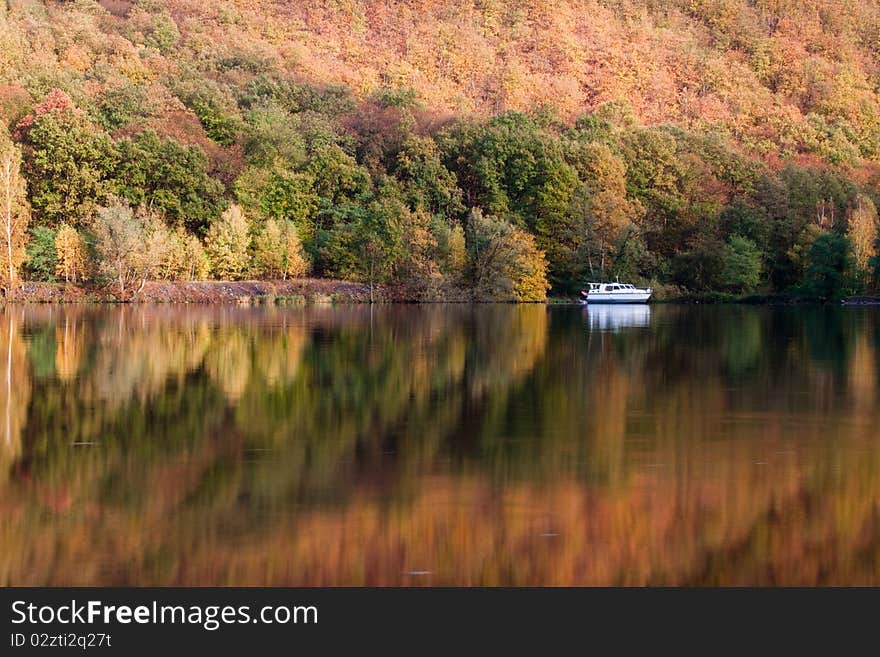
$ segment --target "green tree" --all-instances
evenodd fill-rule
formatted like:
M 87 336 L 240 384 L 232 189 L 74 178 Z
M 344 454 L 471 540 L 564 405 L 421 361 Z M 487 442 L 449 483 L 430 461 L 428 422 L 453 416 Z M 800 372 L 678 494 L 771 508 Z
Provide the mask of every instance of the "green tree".
M 762 269 L 762 254 L 754 242 L 742 236 L 734 235 L 730 239 L 724 249 L 720 279 L 720 284 L 732 292 L 741 293 L 752 292 L 759 285 Z
M 394 165 L 390 172 L 403 183 L 407 205 L 413 210 L 422 210 L 449 220 L 463 215 L 462 191 L 458 188 L 455 176 L 443 164 L 440 151 L 434 140 L 429 137 L 410 136 L 396 155 Z
M 450 228 L 446 222 L 435 222 L 433 231 L 438 244 L 438 254 L 443 273 L 451 278 L 453 282 L 459 282 L 466 273 L 468 255 L 465 231 L 461 223 L 456 223 Z
M 201 233 L 220 213 L 224 205 L 222 185 L 208 174 L 207 158 L 199 146 L 184 146 L 171 139 L 161 139 L 152 131 L 141 132 L 135 139 L 123 139 L 119 145 L 119 164 L 114 174 L 115 192 L 135 206 L 146 205 L 175 222 L 180 222 L 193 232 Z
M 173 90 L 181 101 L 196 114 L 208 136 L 216 143 L 223 146 L 231 146 L 236 140 L 243 127 L 242 122 L 228 87 L 198 74 L 196 71 L 183 69 L 171 85 Z
M 110 86 L 100 95 L 96 102 L 95 115 L 96 120 L 105 130 L 112 131 L 122 128 L 132 123 L 136 120 L 149 116 L 151 112 L 155 110 L 155 102 L 150 96 L 149 90 L 145 85 L 135 84 L 123 84 Z
M 856 263 L 849 240 L 845 237 L 832 233 L 824 233 L 817 238 L 809 250 L 808 262 L 802 287 L 803 292 L 813 298 L 823 301 L 829 301 L 839 299 L 857 291 Z
M 25 271 L 28 278 L 32 280 L 48 282 L 55 282 L 57 255 L 55 244 L 57 232 L 46 226 L 34 226 L 31 230 L 31 237 L 28 243 L 26 251 Z
M 401 233 L 401 246 L 397 260 L 394 264 L 394 279 L 408 290 L 408 296 L 422 300 L 435 300 L 442 296 L 443 277 L 438 262 L 445 254 L 441 254 L 437 236 L 438 224 L 446 225 L 442 218 L 433 217 L 423 210 L 412 211 L 408 210 L 402 214 Z
M 769 233 L 769 219 L 767 209 L 754 205 L 741 197 L 724 208 L 719 216 L 719 227 L 724 238 L 728 239 L 735 235 L 743 237 L 758 245 L 766 244 Z
M 462 122 L 438 136 L 445 167 L 454 173 L 463 192 L 463 200 L 469 207 L 479 207 L 489 215 L 504 219 L 519 227 L 528 229 L 537 239 L 538 246 L 549 255 L 552 279 L 561 286 L 572 285 L 580 270 L 581 250 L 585 241 L 583 208 L 594 192 L 585 190 L 575 162 L 568 158 L 562 142 L 550 120 L 540 115 L 532 116 L 519 112 L 509 112 L 493 118 L 486 123 Z
M 393 267 L 400 255 L 402 231 L 407 209 L 397 197 L 390 193 L 384 194 L 380 191 L 367 205 L 348 204 L 339 208 L 331 231 L 321 251 L 322 261 L 330 274 L 369 283 L 371 303 L 374 299 L 375 284 L 387 282 L 393 273 Z
M 371 180 L 369 172 L 358 164 L 356 160 L 336 143 L 321 143 L 311 149 L 305 171 L 312 176 L 314 193 L 319 197 L 323 215 L 328 218 L 332 217 L 332 206 L 349 203 L 369 193 Z
M 297 172 L 278 167 L 271 169 L 260 169 L 248 167 L 238 179 L 235 184 L 236 195 L 241 205 L 250 212 L 256 213 L 265 218 L 280 221 L 289 221 L 293 223 L 304 240 L 310 240 L 314 235 L 316 214 L 318 209 L 319 199 L 314 188 L 315 180 L 309 172 Z
M 655 210 L 671 204 L 676 205 L 681 193 L 681 165 L 678 155 L 678 145 L 673 135 L 661 129 L 639 127 L 624 132 L 620 140 L 620 148 L 626 169 L 627 185 L 629 189 L 648 209 Z
M 296 129 L 296 122 L 290 114 L 277 104 L 272 103 L 255 108 L 246 114 L 246 131 L 244 143 L 244 149 L 249 165 L 257 167 L 270 168 L 280 164 L 286 167 L 301 167 L 307 158 L 305 141 L 302 134 Z
M 545 129 L 541 121 L 520 112 L 510 112 L 493 118 L 484 124 L 462 122 L 439 136 L 445 166 L 457 175 L 467 205 L 481 208 L 493 216 L 505 217 L 534 230 L 542 224 L 552 224 L 565 209 L 575 188 L 576 174 L 564 159 L 561 144 L 556 136 Z M 540 229 L 547 233 L 552 232 L 548 225 Z
M 27 179 L 31 203 L 35 217 L 39 222 L 57 225 L 65 221 L 81 227 L 93 216 L 95 207 L 105 201 L 112 188 L 111 179 L 118 160 L 118 151 L 108 135 L 92 123 L 69 101 L 40 110 L 19 123 L 24 149 L 24 168 Z
M 636 228 L 632 227 L 623 231 L 616 241 L 614 248 L 613 266 L 610 272 L 613 276 L 625 281 L 633 282 L 668 276 L 668 264 L 664 259 L 648 249 L 642 234 Z
M 688 243 L 687 250 L 678 255 L 674 261 L 675 276 L 676 282 L 691 290 L 706 291 L 717 289 L 727 247 L 711 227 L 707 227 L 695 233 Z
M 468 257 L 467 246 L 464 228 L 458 221 L 451 225 L 443 218 L 435 215 L 429 218 L 428 223 L 429 236 L 422 240 L 428 249 L 430 261 L 425 269 L 430 270 L 437 269 L 442 279 L 434 282 L 453 291 L 467 284 L 466 278 L 468 274 Z M 432 278 L 436 278 L 437 272 L 431 271 Z
M 154 47 L 166 54 L 180 39 L 180 33 L 176 23 L 171 15 L 166 11 L 161 11 L 152 15 L 149 27 L 146 31 L 145 38 L 146 45 Z

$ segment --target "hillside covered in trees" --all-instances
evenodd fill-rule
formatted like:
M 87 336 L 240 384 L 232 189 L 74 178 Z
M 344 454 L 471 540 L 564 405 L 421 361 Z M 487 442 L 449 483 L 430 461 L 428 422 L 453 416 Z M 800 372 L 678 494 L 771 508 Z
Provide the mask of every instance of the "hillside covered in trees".
M 129 295 L 147 280 L 333 277 L 398 286 L 411 299 L 543 300 L 547 293 L 572 294 L 588 279 L 614 276 L 655 285 L 663 293 L 795 293 L 825 299 L 876 288 L 880 141 L 880 2 L 765 0 L 604 0 L 342 1 L 194 0 L 6 0 L 0 4 L 0 278 L 7 293 L 22 279 L 110 285 Z

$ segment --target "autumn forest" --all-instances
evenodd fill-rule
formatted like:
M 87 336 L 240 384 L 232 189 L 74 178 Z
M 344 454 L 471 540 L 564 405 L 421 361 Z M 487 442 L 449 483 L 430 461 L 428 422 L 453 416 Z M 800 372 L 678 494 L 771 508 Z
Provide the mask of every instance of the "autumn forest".
M 538 301 L 575 295 L 585 281 L 612 277 L 654 286 L 659 297 L 776 295 L 826 300 L 876 291 L 880 272 L 877 206 L 880 202 L 880 3 L 820 0 L 564 0 L 555 3 L 514 0 L 435 1 L 101 0 L 5 0 L 0 6 L 0 282 L 10 297 L 26 282 L 108 287 L 129 299 L 149 280 L 169 281 L 328 278 L 388 286 L 408 300 Z
M 880 0 L 0 0 L 0 585 L 257 586 L 880 585 L 880 305 L 880 75 Z M 657 304 L 574 304 L 586 282 L 614 279 L 652 288 Z

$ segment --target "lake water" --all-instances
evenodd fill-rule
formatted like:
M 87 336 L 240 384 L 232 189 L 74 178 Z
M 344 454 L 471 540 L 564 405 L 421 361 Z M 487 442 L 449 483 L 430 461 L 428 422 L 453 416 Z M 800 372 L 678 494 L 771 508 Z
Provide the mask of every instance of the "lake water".
M 721 306 L 554 307 L 498 305 L 222 307 L 13 307 L 0 314 L 0 585 L 605 585 L 880 584 L 880 311 L 867 308 L 788 308 Z

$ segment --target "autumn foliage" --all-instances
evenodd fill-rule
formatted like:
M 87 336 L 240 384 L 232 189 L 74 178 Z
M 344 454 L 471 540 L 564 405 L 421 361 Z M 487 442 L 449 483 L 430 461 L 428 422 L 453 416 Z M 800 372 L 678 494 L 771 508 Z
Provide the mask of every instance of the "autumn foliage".
M 568 0 L 552 4 L 497 0 L 468 3 L 359 1 L 353 3 L 175 0 L 164 2 L 27 2 L 12 3 L 0 20 L 0 101 L 3 119 L 20 149 L 34 231 L 66 224 L 86 232 L 97 213 L 118 200 L 153 214 L 202 243 L 231 204 L 240 207 L 248 223 L 245 262 L 214 270 L 213 276 L 286 277 L 304 271 L 396 286 L 417 299 L 467 298 L 544 299 L 548 283 L 557 294 L 575 294 L 586 279 L 617 276 L 671 290 L 744 293 L 803 292 L 811 245 L 823 232 L 848 237 L 858 266 L 858 289 L 874 285 L 876 217 L 864 208 L 876 207 L 880 149 L 880 96 L 874 89 L 880 8 L 875 3 L 671 2 Z M 467 223 L 473 210 L 520 233 L 527 257 L 497 245 L 486 252 Z M 509 258 L 501 268 L 523 279 L 486 287 L 477 254 L 502 253 Z M 303 250 L 290 269 L 286 250 L 297 251 L 292 230 Z M 172 276 L 168 263 L 149 274 Z M 28 276 L 47 269 L 24 263 Z M 211 269 L 206 259 L 188 275 Z

